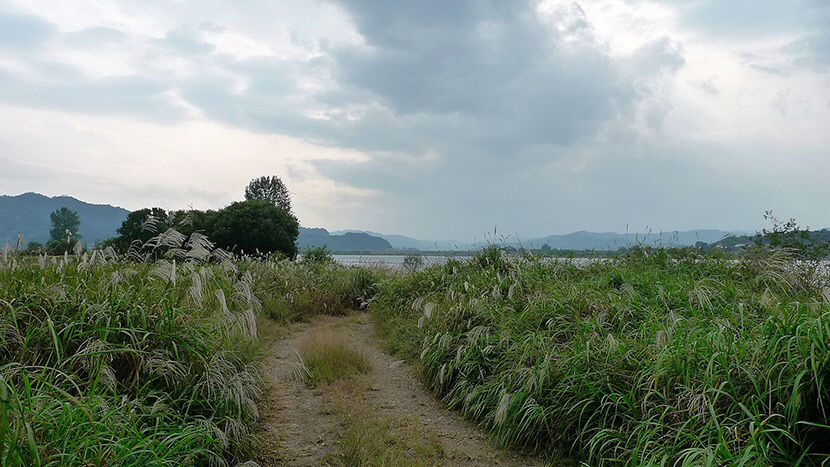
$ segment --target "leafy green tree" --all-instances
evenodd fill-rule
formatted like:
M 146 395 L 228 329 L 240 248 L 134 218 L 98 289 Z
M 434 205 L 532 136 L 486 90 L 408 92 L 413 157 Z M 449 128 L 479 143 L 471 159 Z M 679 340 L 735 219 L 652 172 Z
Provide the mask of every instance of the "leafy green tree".
M 50 237 L 52 241 L 65 240 L 69 237 L 78 238 L 78 234 L 80 223 L 80 218 L 76 212 L 64 207 L 50 213 L 51 224 Z
M 165 231 L 169 227 L 167 213 L 164 209 L 157 207 L 146 208 L 131 212 L 123 222 L 117 231 L 119 236 L 115 241 L 115 247 L 123 251 L 130 247 L 133 241 L 138 240 L 144 243 L 157 234 Z
M 292 212 L 290 197 L 288 190 L 282 181 L 277 175 L 260 177 L 252 180 L 245 189 L 245 200 L 260 200 L 269 202 L 282 209 L 288 213 Z
M 212 240 L 213 237 L 214 225 L 218 216 L 218 211 L 208 210 L 209 211 L 191 210 L 179 210 L 177 211 L 172 211 L 169 216 L 170 223 L 176 230 L 185 235 L 189 235 L 195 232 L 200 232 Z
M 207 236 L 221 247 L 229 250 L 251 254 L 258 252 L 262 254 L 279 252 L 292 259 L 296 257 L 297 251 L 296 240 L 299 233 L 299 223 L 293 215 L 269 202 L 261 200 L 249 200 L 242 202 L 236 202 L 218 212 L 213 227 L 212 235 Z

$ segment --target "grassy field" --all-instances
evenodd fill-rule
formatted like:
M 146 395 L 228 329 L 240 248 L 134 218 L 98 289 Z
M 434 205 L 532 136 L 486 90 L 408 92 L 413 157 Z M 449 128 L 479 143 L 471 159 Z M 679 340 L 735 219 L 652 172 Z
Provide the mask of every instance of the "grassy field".
M 154 255 L 118 257 L 113 251 L 98 251 L 78 257 L 17 257 L 6 254 L 0 260 L 0 465 L 234 465 L 254 458 L 257 440 L 251 434 L 257 415 L 257 401 L 262 389 L 256 322 L 259 313 L 286 322 L 317 313 L 341 313 L 356 306 L 375 282 L 371 272 L 346 269 L 332 264 L 298 264 L 285 261 L 229 261 L 229 256 L 202 238 L 189 239 L 171 234 L 163 239 L 176 259 L 151 260 Z
M 502 445 L 523 448 L 552 458 L 567 457 L 595 465 L 778 465 L 830 463 L 830 283 L 808 263 L 795 263 L 783 252 L 734 259 L 702 256 L 693 251 L 637 251 L 619 259 L 577 263 L 506 257 L 495 247 L 470 259 L 409 273 L 342 267 L 325 260 L 309 262 L 237 260 L 180 239 L 176 259 L 124 258 L 100 251 L 78 257 L 0 258 L 0 465 L 236 465 L 254 458 L 257 440 L 253 434 L 261 385 L 256 320 L 259 315 L 285 323 L 319 313 L 342 314 L 367 304 L 390 350 L 420 366 L 425 383 L 447 403 L 487 429 Z M 316 384 L 335 383 L 346 373 L 370 371 L 333 337 L 302 349 Z M 368 454 L 374 441 L 353 430 L 344 432 L 344 449 Z M 334 368 L 329 362 L 342 362 L 351 368 Z
M 425 381 L 445 402 L 492 432 L 503 445 L 521 447 L 547 455 L 570 455 L 591 465 L 762 465 L 829 464 L 830 460 L 830 294 L 827 279 L 807 263 L 795 264 L 782 252 L 737 260 L 702 256 L 692 250 L 668 251 L 640 250 L 618 260 L 586 263 L 548 262 L 532 258 L 509 260 L 493 247 L 468 260 L 386 280 L 371 308 L 391 350 L 421 365 Z

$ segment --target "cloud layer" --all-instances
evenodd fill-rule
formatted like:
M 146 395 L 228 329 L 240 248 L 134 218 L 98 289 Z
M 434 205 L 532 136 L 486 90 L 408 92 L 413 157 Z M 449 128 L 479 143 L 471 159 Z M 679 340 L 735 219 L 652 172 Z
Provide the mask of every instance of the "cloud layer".
M 218 207 L 236 197 L 247 179 L 267 173 L 281 173 L 292 188 L 301 222 L 335 228 L 360 228 L 422 236 L 468 239 L 493 229 L 528 236 L 576 230 L 679 229 L 702 227 L 756 229 L 762 210 L 771 209 L 819 227 L 830 225 L 822 202 L 830 193 L 821 173 L 827 173 L 830 112 L 830 9 L 821 1 L 723 3 L 705 0 L 663 2 L 611 0 L 571 1 L 358 1 L 209 3 L 184 1 L 168 5 L 109 1 L 69 7 L 33 0 L 0 6 L 0 105 L 4 110 L 0 149 L 7 171 L 0 178 L 0 192 L 56 191 L 137 208 L 148 205 Z

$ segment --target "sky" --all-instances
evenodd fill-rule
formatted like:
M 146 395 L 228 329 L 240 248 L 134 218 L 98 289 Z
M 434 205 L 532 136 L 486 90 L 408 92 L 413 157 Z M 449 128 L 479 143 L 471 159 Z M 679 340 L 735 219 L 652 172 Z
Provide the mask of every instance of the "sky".
M 145 207 L 216 209 L 242 199 L 247 181 L 263 175 L 279 175 L 291 192 L 294 209 L 302 226 L 379 231 L 433 239 L 471 240 L 492 231 L 525 238 L 576 231 L 667 231 L 706 228 L 755 231 L 765 226 L 764 210 L 814 228 L 830 227 L 830 2 L 819 0 L 696 0 L 472 1 L 264 0 L 224 1 L 0 0 L 0 195 L 36 192 L 137 209 Z

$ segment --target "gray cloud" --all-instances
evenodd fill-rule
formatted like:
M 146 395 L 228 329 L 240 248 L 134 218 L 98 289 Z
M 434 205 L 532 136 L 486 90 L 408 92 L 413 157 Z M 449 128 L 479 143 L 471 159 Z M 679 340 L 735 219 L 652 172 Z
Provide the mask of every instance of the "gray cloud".
M 826 69 L 830 64 L 830 3 L 823 0 L 795 0 L 789 1 L 767 0 L 757 0 L 750 2 L 707 0 L 672 0 L 681 9 L 680 22 L 693 30 L 710 36 L 740 38 L 763 38 L 778 35 L 789 35 L 796 34 L 800 37 L 776 52 L 788 58 L 784 61 L 778 58 L 771 58 L 749 54 L 744 60 L 752 67 L 762 71 L 780 75 L 787 74 L 796 68 Z
M 142 115 L 163 121 L 177 120 L 184 114 L 164 94 L 168 88 L 162 80 L 146 76 L 130 76 L 93 80 L 69 66 L 52 63 L 42 63 L 37 66 L 40 78 L 36 81 L 28 80 L 11 73 L 0 71 L 0 101 L 24 106 L 46 108 L 55 108 L 91 114 L 119 114 Z
M 685 63 L 678 47 L 666 38 L 645 45 L 626 58 L 612 57 L 592 37 L 590 23 L 580 8 L 561 11 L 568 34 L 580 37 L 574 42 L 535 14 L 532 3 L 502 2 L 454 2 L 445 13 L 443 2 L 405 2 L 392 6 L 361 2 L 343 2 L 367 43 L 366 48 L 333 50 L 333 65 L 339 88 L 322 96 L 324 103 L 342 108 L 356 107 L 359 118 L 336 114 L 331 120 L 315 123 L 313 134 L 334 144 L 360 148 L 373 154 L 372 162 L 365 164 L 318 162 L 318 170 L 333 179 L 398 195 L 402 204 L 438 211 L 481 203 L 506 209 L 520 197 L 527 167 L 546 166 L 570 159 L 569 151 L 585 147 L 610 125 L 625 133 L 633 123 L 664 75 L 673 73 Z M 653 112 L 654 126 L 658 126 L 661 114 Z M 527 193 L 530 205 L 540 197 Z
M 364 2 L 343 2 L 369 46 L 360 50 L 351 49 L 334 50 L 335 72 L 341 89 L 337 95 L 342 103 L 352 92 L 362 102 L 369 96 L 401 117 L 419 114 L 456 115 L 479 130 L 467 135 L 468 143 L 499 146 L 500 140 L 567 143 L 588 136 L 604 121 L 625 111 L 636 98 L 634 82 L 620 78 L 618 65 L 590 42 L 566 44 L 558 31 L 540 21 L 531 2 L 453 2 L 450 7 L 443 2 L 398 2 L 393 5 Z
M 734 1 L 704 0 L 671 0 L 667 2 L 677 6 L 680 10 L 679 18 L 681 23 L 691 28 L 711 35 L 739 37 L 761 37 L 805 28 L 806 26 L 820 27 L 820 20 L 815 16 L 825 14 L 828 7 L 827 2 L 820 0 L 792 0 L 788 1 L 772 0 Z

